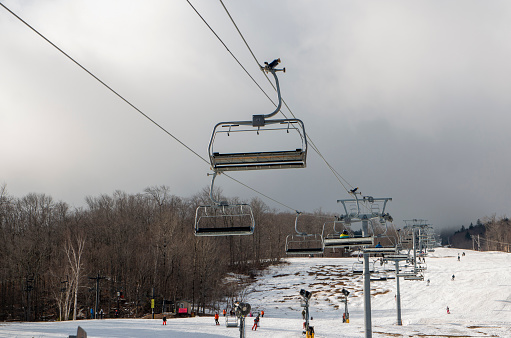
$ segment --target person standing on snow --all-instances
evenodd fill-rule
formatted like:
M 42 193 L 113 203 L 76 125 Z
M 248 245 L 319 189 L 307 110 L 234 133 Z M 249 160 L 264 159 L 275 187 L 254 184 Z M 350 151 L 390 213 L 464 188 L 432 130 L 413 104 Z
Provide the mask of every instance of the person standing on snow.
M 214 320 L 215 318 L 215 323 L 216 325 L 220 325 L 219 322 L 219 317 L 218 313 L 215 313 Z
M 254 319 L 254 323 L 252 329 L 253 330 L 257 330 L 259 319 L 259 315 L 257 315 Z

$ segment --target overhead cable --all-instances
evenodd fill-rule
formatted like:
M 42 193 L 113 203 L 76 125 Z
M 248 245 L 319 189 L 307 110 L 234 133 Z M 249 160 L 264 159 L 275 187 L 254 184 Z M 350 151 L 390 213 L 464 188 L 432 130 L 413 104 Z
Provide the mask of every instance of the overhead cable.
M 332 172 L 344 189 L 349 193 L 349 190 L 343 182 L 343 181 L 352 189 L 354 187 L 335 170 L 321 153 L 308 134 L 306 136 L 313 149 L 320 157 L 324 161 L 327 166 Z M 249 50 L 257 65 L 261 68 L 261 64 L 260 63 L 254 54 L 248 43 L 235 22 L 222 0 L 219 0 L 223 7 L 247 48 Z M 282 101 L 288 110 L 295 119 L 296 117 L 283 98 Z M 266 78 L 273 88 L 275 90 L 277 90 L 270 79 L 264 71 L 263 73 Z M 260 86 L 256 83 L 257 85 L 270 100 L 276 107 L 277 105 Z M 254 82 L 255 82 L 252 76 L 248 73 L 244 67 L 243 68 Z M 288 117 L 281 111 L 285 118 Z M 218 39 L 225 45 L 215 33 Z M 241 65 L 237 59 L 235 58 L 237 62 Z M 207 24 L 204 19 L 202 20 Z
M 133 104 L 107 84 L 64 51 L 47 38 L 24 20 L 0 2 L 0 5 L 34 32 L 55 48 L 70 60 L 91 76 L 118 97 L 160 129 L 184 147 L 209 165 L 211 163 L 188 146 L 151 118 L 140 109 Z M 225 174 L 227 177 L 262 196 L 274 202 L 291 210 L 297 210 L 268 196 L 230 176 Z

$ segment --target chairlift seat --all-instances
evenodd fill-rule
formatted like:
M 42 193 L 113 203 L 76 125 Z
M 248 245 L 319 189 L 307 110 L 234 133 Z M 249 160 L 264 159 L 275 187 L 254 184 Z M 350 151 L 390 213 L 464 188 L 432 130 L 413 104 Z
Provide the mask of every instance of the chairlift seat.
M 323 246 L 319 248 L 308 248 L 304 249 L 296 248 L 290 248 L 286 249 L 286 253 L 289 254 L 320 254 L 324 252 Z
M 364 273 L 364 268 L 365 270 L 364 263 L 362 262 L 355 262 L 352 267 L 352 273 L 356 275 L 360 275 Z M 371 262 L 369 265 L 369 273 L 371 273 L 371 274 L 375 272 L 374 262 Z
M 403 277 L 407 278 L 416 276 L 416 273 L 410 272 L 402 272 L 397 274 L 397 277 Z
M 325 248 L 337 248 L 357 246 L 363 246 L 374 245 L 374 237 L 348 237 L 346 238 L 324 238 L 324 244 Z
M 387 277 L 385 276 L 380 276 L 378 277 L 370 278 L 370 281 L 386 281 L 387 279 Z
M 265 120 L 264 126 L 253 126 L 251 121 L 221 122 L 216 125 L 213 131 L 208 151 L 212 168 L 216 171 L 235 171 L 252 170 L 275 169 L 306 168 L 307 146 L 307 141 L 304 126 L 302 121 L 298 119 L 276 119 L 274 120 Z M 297 142 L 293 148 L 286 150 L 281 149 L 268 151 L 228 152 L 219 151 L 215 144 L 215 137 L 220 134 L 241 133 L 245 132 L 261 134 L 269 131 L 283 131 L 287 133 L 291 131 L 298 134 L 300 142 Z
M 395 261 L 395 260 L 399 261 L 404 260 L 408 260 L 409 258 L 409 256 L 405 254 L 391 254 L 384 257 L 388 260 L 392 260 Z
M 321 254 L 324 252 L 323 239 L 321 234 L 308 234 L 304 235 L 298 234 L 288 235 L 286 238 L 286 243 L 285 250 L 286 254 L 311 255 L 317 254 Z
M 247 204 L 233 204 L 220 206 L 215 205 L 211 206 L 199 206 L 196 210 L 195 223 L 194 230 L 195 236 L 223 236 L 246 235 L 250 235 L 254 233 L 255 222 L 251 207 Z
M 424 279 L 425 278 L 421 275 L 415 275 L 413 276 L 405 276 L 404 279 L 407 280 L 414 280 L 423 281 Z
M 302 254 L 309 255 L 320 254 L 324 252 L 324 240 L 323 236 L 324 228 L 324 224 L 321 234 L 315 233 L 311 233 L 309 234 L 298 230 L 298 219 L 301 213 L 297 212 L 295 220 L 295 234 L 288 235 L 286 238 L 285 249 L 286 254 Z
M 258 152 L 236 153 L 213 153 L 210 157 L 211 162 L 214 169 L 220 171 L 231 171 L 254 170 L 275 169 L 306 168 L 306 153 L 301 149 L 297 149 L 293 151 L 276 151 Z
M 238 318 L 233 316 L 226 316 L 225 319 L 225 323 L 226 327 L 238 327 Z
M 251 235 L 254 231 L 254 227 L 249 226 L 245 227 L 230 227 L 208 228 L 201 228 L 195 229 L 195 236 L 217 236 L 240 235 Z
M 364 248 L 363 251 L 368 253 L 377 254 L 391 254 L 396 252 L 396 248 L 394 247 L 382 247 L 380 248 Z

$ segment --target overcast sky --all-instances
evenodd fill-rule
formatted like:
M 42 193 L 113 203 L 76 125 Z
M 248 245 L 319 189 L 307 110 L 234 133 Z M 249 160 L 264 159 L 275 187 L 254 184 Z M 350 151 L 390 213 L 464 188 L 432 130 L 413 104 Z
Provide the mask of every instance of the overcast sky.
M 510 214 L 511 184 L 511 132 L 511 1 L 238 1 L 223 1 L 260 63 L 280 57 L 287 73 L 279 73 L 282 95 L 296 117 L 303 120 L 307 133 L 327 160 L 352 185 L 366 195 L 394 198 L 387 208 L 401 227 L 403 219 L 422 218 L 437 227 L 468 225 L 485 216 Z M 6 11 L 0 6 L 0 184 L 5 183 L 10 194 L 19 198 L 31 192 L 44 193 L 77 207 L 84 205 L 84 197 L 110 194 L 116 190 L 139 194 L 148 186 L 167 185 L 176 196 L 189 197 L 210 185 L 209 165 L 159 129 Z M 185 1 L 0 0 L 54 43 L 205 159 L 214 124 L 221 121 L 250 120 L 253 114 L 268 114 L 275 108 Z M 309 149 L 307 169 L 231 173 L 233 177 L 294 209 L 309 212 L 315 210 L 341 212 L 336 200 L 351 198 L 316 153 Z M 233 26 L 219 1 L 191 0 L 193 4 L 256 81 L 275 101 L 276 95 Z M 226 196 L 237 196 L 248 201 L 257 194 L 221 175 L 216 182 Z M 271 207 L 287 210 L 276 203 L 261 197 Z

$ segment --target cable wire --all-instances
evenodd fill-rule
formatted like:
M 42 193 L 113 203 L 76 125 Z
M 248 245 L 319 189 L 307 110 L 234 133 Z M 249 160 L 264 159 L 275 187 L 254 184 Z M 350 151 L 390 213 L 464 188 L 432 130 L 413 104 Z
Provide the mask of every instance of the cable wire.
M 61 53 L 74 63 L 91 76 L 105 87 L 147 119 L 184 147 L 209 165 L 211 163 L 188 146 L 151 118 L 141 110 L 108 85 L 86 68 L 56 45 L 38 31 L 24 20 L 0 2 L 0 5 L 34 32 L 55 48 Z M 268 199 L 291 210 L 297 210 L 268 196 L 232 177 L 228 175 L 225 175 L 234 181 Z
M 344 189 L 349 193 L 349 189 L 345 186 L 348 185 L 352 189 L 354 187 L 335 170 L 321 153 L 308 134 L 307 133 L 306 137 L 309 142 L 312 146 L 312 148 L 320 157 L 324 161 L 327 166 L 332 172 Z M 226 7 L 222 0 L 219 0 L 230 19 L 255 61 L 257 65 L 261 68 L 261 65 L 256 57 L 253 52 L 245 38 L 238 27 L 230 13 Z M 287 109 L 294 118 L 296 117 L 283 98 L 282 101 Z M 265 72 L 262 72 L 275 91 L 277 90 L 272 82 Z M 256 83 L 257 85 L 270 100 L 276 107 L 277 105 L 260 86 Z M 281 112 L 287 120 L 287 116 L 281 111 Z M 250 78 L 255 82 L 252 76 L 249 74 Z M 215 33 L 218 39 L 225 45 Z M 244 70 L 248 73 L 244 67 L 242 66 Z M 240 62 L 235 58 L 238 63 Z M 346 185 L 342 182 L 344 181 Z
M 181 141 L 176 137 L 155 121 L 143 112 L 137 107 L 108 85 L 86 68 L 56 45 L 20 17 L 0 2 L 0 5 L 4 8 L 24 24 L 34 32 L 55 48 L 70 60 L 91 76 L 109 90 L 122 100 L 155 125 L 175 140 L 202 160 L 207 163 L 210 161 L 208 161 L 196 152 Z
M 238 64 L 252 80 L 266 96 L 269 100 L 273 102 L 271 98 L 268 95 L 260 86 L 257 82 L 248 71 L 241 63 L 236 57 L 229 49 L 223 41 L 213 29 L 202 16 L 198 11 L 191 3 L 189 0 L 186 0 L 195 12 L 201 19 L 204 23 L 210 30 L 225 48 L 236 61 Z

